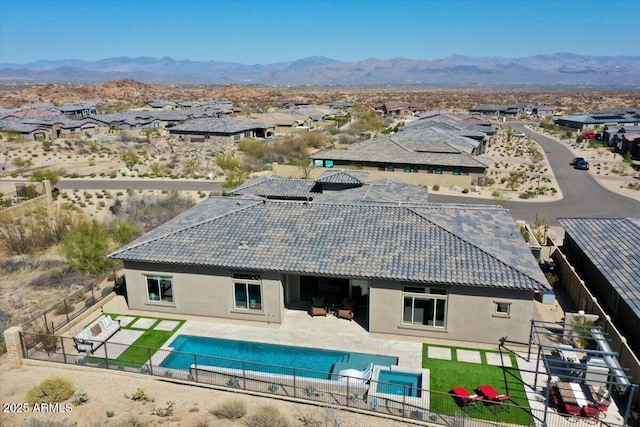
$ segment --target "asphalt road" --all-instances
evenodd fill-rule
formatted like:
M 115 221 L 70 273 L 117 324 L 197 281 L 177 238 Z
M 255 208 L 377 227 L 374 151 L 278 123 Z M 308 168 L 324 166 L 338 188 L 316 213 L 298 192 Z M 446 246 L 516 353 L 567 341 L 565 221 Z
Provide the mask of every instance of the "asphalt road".
M 512 129 L 524 132 L 537 142 L 545 152 L 564 197 L 560 200 L 551 202 L 511 201 L 506 206 L 511 212 L 514 219 L 533 223 L 538 213 L 544 214 L 548 225 L 558 225 L 556 218 L 568 217 L 617 218 L 640 217 L 640 201 L 625 197 L 612 192 L 601 186 L 588 171 L 578 170 L 569 165 L 573 155 L 571 151 L 559 142 L 526 129 L 522 123 L 511 123 Z M 222 183 L 208 180 L 170 180 L 148 179 L 143 180 L 111 179 L 63 179 L 55 186 L 60 189 L 71 190 L 75 189 L 84 190 L 136 190 L 140 189 L 218 192 L 223 192 Z M 442 203 L 495 204 L 493 200 L 461 196 L 442 195 L 432 191 L 429 195 L 429 202 Z
M 574 156 L 572 152 L 562 144 L 550 138 L 526 129 L 523 124 L 511 123 L 510 125 L 514 130 L 524 132 L 539 144 L 545 153 L 564 197 L 560 200 L 551 202 L 528 202 L 509 201 L 507 206 L 515 220 L 524 220 L 529 223 L 534 222 L 538 211 L 545 216 L 549 225 L 558 225 L 556 219 L 566 217 L 597 218 L 617 218 L 640 217 L 640 201 L 629 198 L 610 191 L 600 185 L 594 177 L 587 171 L 575 169 L 569 164 Z M 444 196 L 430 191 L 429 202 L 446 203 L 454 203 L 494 204 L 494 200 L 474 199 L 462 196 Z

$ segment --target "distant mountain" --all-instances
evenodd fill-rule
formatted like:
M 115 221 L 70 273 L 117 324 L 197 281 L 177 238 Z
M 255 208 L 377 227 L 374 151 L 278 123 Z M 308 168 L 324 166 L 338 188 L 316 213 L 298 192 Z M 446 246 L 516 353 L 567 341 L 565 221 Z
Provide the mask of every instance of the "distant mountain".
M 640 87 L 640 56 L 584 56 L 567 53 L 556 53 L 549 55 L 539 55 L 521 58 L 473 57 L 457 55 L 435 60 L 416 60 L 401 58 L 382 60 L 373 58 L 355 62 L 343 62 L 320 56 L 305 58 L 290 62 L 251 65 L 236 63 L 209 61 L 176 60 L 170 57 L 157 58 L 149 57 L 115 57 L 92 62 L 69 59 L 57 61 L 39 61 L 27 64 L 0 63 L 0 82 L 87 83 L 102 82 L 120 78 L 125 78 L 150 83 L 250 84 L 350 85 L 386 85 L 503 86 Z

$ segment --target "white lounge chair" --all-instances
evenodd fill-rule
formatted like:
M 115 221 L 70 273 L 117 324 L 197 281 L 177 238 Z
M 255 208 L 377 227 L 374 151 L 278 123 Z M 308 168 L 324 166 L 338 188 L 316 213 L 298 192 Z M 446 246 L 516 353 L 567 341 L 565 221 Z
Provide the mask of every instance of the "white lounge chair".
M 373 362 L 368 367 L 361 371 L 356 369 L 344 369 L 339 371 L 339 375 L 344 377 L 348 377 L 366 381 L 370 380 L 372 376 L 373 370 Z
M 120 330 L 120 321 L 112 319 L 109 315 L 102 315 L 79 333 L 73 337 L 75 348 L 80 352 L 92 353 L 112 336 Z

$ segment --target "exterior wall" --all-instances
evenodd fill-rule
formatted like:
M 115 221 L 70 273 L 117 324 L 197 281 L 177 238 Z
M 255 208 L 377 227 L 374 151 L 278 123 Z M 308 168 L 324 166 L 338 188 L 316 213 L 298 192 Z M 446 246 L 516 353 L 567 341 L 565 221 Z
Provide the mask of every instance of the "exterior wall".
M 130 309 L 144 310 L 169 313 L 195 315 L 232 319 L 274 323 L 282 323 L 284 309 L 282 284 L 280 274 L 271 272 L 264 273 L 260 272 L 262 276 L 262 311 L 243 310 L 234 308 L 234 297 L 232 271 L 224 269 L 208 268 L 188 266 L 158 265 L 141 263 L 125 262 L 125 272 L 127 288 L 127 298 Z M 173 304 L 149 301 L 147 297 L 147 287 L 145 279 L 146 274 L 153 275 L 163 275 L 172 277 Z
M 446 320 L 446 328 L 425 327 L 403 324 L 403 299 L 402 284 L 395 282 L 387 282 L 376 280 L 371 282 L 370 293 L 369 332 L 376 333 L 489 343 L 496 344 L 503 337 L 508 336 L 509 341 L 528 342 L 530 329 L 530 322 L 533 312 L 533 292 L 520 290 L 466 287 L 456 286 L 450 287 L 447 299 Z M 511 303 L 510 315 L 495 314 L 495 305 L 497 301 Z
M 463 188 L 477 184 L 479 178 L 484 177 L 484 173 L 470 173 L 467 175 L 454 175 L 450 172 L 441 174 L 432 174 L 425 171 L 421 171 L 417 173 L 408 173 L 403 170 L 397 169 L 393 172 L 389 171 L 380 171 L 376 168 L 355 168 L 336 164 L 335 169 L 349 169 L 369 172 L 366 182 L 370 182 L 387 178 L 416 185 L 432 187 L 430 186 L 437 185 L 447 187 L 453 185 L 457 185 Z M 315 179 L 331 168 L 312 168 L 306 177 L 301 167 L 287 165 L 275 164 L 272 165 L 274 174 L 285 177 L 298 178 L 306 178 Z

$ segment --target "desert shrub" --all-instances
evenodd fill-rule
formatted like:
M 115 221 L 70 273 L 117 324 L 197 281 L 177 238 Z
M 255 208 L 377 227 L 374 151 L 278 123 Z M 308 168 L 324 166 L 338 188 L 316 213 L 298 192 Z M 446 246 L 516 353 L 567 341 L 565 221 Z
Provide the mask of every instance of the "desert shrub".
M 227 419 L 234 420 L 244 417 L 246 415 L 247 409 L 245 402 L 239 399 L 233 399 L 222 403 L 218 406 L 210 411 L 211 413 L 219 418 L 223 418 Z
M 527 192 L 522 192 L 519 194 L 519 198 L 524 199 L 529 199 L 530 197 L 529 193 Z
M 115 425 L 115 427 L 145 427 L 149 426 L 149 423 L 145 421 L 141 420 L 134 416 L 131 416 L 130 418 Z
M 34 418 L 30 418 L 21 424 L 20 423 L 20 427 L 67 427 L 76 426 L 77 424 L 76 422 L 69 420 L 65 420 L 59 421 L 43 419 Z
M 250 415 L 246 419 L 246 424 L 252 427 L 286 427 L 290 424 L 285 416 L 281 413 L 279 409 L 273 406 L 262 406 L 258 408 Z
M 29 404 L 33 405 L 37 403 L 57 403 L 62 402 L 70 398 L 74 395 L 74 385 L 72 381 L 66 378 L 60 377 L 52 377 L 47 379 L 46 379 L 39 384 L 28 391 L 26 396 L 26 400 Z
M 432 186 L 432 190 L 435 191 L 439 191 L 440 187 L 438 184 L 436 184 Z
M 167 401 L 165 405 L 166 406 L 162 408 L 156 407 L 152 410 L 151 415 L 156 415 L 161 417 L 165 417 L 172 416 L 174 412 L 174 408 L 175 402 L 173 401 Z
M 89 401 L 89 398 L 87 392 L 82 389 L 78 388 L 74 391 L 74 403 L 77 407 Z
M 58 305 L 56 308 L 55 313 L 58 315 L 68 314 L 74 310 L 74 306 L 65 300 L 63 303 Z
M 464 188 L 462 191 L 463 194 L 465 194 L 469 193 L 470 189 L 469 191 L 469 188 Z
M 124 396 L 134 401 L 148 402 L 152 402 L 155 400 L 154 399 L 147 395 L 144 389 L 140 388 L 137 388 L 136 392 L 130 396 L 126 395 Z
M 92 306 L 97 302 L 96 298 L 91 296 L 86 299 L 84 304 L 86 308 L 88 308 Z
M 485 177 L 484 182 L 484 186 L 490 186 L 494 184 L 495 184 L 495 179 L 490 177 Z
M 171 191 L 167 196 L 159 198 L 142 196 L 130 197 L 120 210 L 121 218 L 126 220 L 133 224 L 140 233 L 147 232 L 192 207 L 195 203 L 190 197 L 182 196 L 176 191 Z
M 114 287 L 105 287 L 101 292 L 102 297 L 105 297 L 112 293 L 114 291 Z

